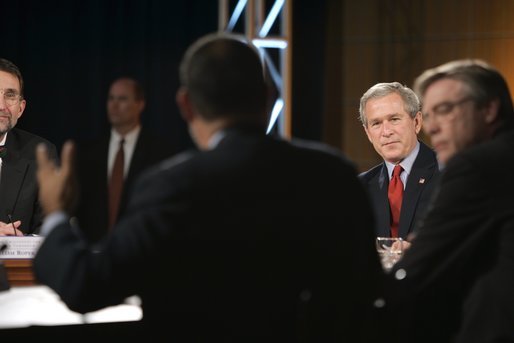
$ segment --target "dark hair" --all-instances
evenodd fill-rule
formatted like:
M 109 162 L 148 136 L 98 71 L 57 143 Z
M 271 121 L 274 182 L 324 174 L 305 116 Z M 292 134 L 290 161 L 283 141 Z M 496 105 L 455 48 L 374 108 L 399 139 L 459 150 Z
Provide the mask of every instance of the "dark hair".
M 202 37 L 189 47 L 184 56 L 180 65 L 180 79 L 182 86 L 187 88 L 192 102 L 197 108 L 201 116 L 207 120 L 221 118 L 228 118 L 235 121 L 246 121 L 264 124 L 266 120 L 266 85 L 264 75 L 263 66 L 257 49 L 242 36 L 224 33 L 217 33 Z
M 0 71 L 3 71 L 13 75 L 16 76 L 19 81 L 20 85 L 20 95 L 23 99 L 24 91 L 24 84 L 22 75 L 19 69 L 15 64 L 8 60 L 3 58 L 0 58 Z
M 134 85 L 134 89 L 135 99 L 138 100 L 145 100 L 145 92 L 143 86 L 137 80 L 133 79 Z
M 463 59 L 449 62 L 434 68 L 427 70 L 417 77 L 414 84 L 414 89 L 418 94 L 422 100 L 424 94 L 429 86 L 436 81 L 447 78 L 459 81 L 466 85 L 470 96 L 473 100 L 476 106 L 480 108 L 487 105 L 493 100 L 498 99 L 500 103 L 499 107 L 497 121 L 501 128 L 512 128 L 514 125 L 514 110 L 512 100 L 507 82 L 498 70 L 483 60 L 471 59 Z
M 127 76 L 122 76 L 115 79 L 115 80 L 111 82 L 111 86 L 116 82 L 124 80 L 129 82 L 133 84 L 134 97 L 136 100 L 143 101 L 145 100 L 145 91 L 143 87 L 139 81 L 133 77 Z

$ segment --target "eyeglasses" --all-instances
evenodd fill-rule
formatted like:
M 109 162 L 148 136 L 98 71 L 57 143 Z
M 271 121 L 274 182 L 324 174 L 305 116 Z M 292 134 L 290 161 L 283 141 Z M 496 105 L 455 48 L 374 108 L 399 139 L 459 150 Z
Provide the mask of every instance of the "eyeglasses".
M 450 120 L 454 118 L 453 113 L 454 115 L 454 109 L 459 106 L 469 101 L 474 100 L 470 97 L 466 97 L 458 101 L 453 102 L 447 101 L 436 105 L 432 110 L 430 115 L 427 111 L 423 113 L 423 119 L 426 123 L 437 119 L 438 122 Z
M 11 89 L 0 89 L 0 95 L 2 95 L 7 105 L 10 106 L 16 105 L 22 98 L 20 94 L 15 90 Z

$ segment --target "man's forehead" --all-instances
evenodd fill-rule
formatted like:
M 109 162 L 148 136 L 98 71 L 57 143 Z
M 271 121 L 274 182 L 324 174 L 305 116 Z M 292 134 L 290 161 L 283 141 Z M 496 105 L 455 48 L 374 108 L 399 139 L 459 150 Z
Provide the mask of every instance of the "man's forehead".
M 17 77 L 14 75 L 10 73 L 0 70 L 0 84 L 1 82 L 0 88 L 5 89 L 3 90 L 11 89 L 15 91 L 19 91 L 20 89 L 20 83 Z

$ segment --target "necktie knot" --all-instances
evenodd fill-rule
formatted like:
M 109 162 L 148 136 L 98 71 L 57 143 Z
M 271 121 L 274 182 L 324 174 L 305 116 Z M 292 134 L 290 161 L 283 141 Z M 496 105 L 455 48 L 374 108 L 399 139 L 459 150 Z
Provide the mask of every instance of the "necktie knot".
M 7 153 L 7 148 L 4 146 L 0 146 L 0 158 L 2 158 L 2 159 L 6 157 Z
M 401 173 L 403 170 L 402 166 L 399 164 L 394 167 L 392 176 L 395 177 L 399 177 Z

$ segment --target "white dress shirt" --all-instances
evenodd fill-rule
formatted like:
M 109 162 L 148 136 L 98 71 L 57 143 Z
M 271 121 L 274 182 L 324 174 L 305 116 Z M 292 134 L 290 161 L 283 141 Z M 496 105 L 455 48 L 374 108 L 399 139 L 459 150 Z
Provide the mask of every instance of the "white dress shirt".
M 415 147 L 408 156 L 403 159 L 399 164 L 402 166 L 403 170 L 400 175 L 403 185 L 405 191 L 406 183 L 407 179 L 410 174 L 412 167 L 416 159 L 420 149 L 420 145 L 419 140 Z M 389 180 L 391 180 L 393 171 L 395 164 L 385 161 L 388 172 Z

